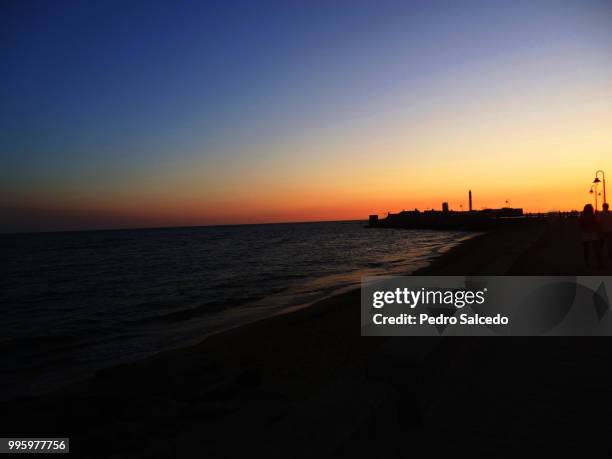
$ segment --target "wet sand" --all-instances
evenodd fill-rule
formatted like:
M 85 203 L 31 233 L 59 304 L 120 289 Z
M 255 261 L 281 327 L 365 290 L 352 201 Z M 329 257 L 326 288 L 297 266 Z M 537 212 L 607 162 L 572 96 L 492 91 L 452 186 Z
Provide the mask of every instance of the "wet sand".
M 483 435 L 491 441 L 480 446 L 483 453 L 507 452 L 506 415 L 533 428 L 536 422 L 557 422 L 559 430 L 569 429 L 569 414 L 563 410 L 563 391 L 586 387 L 570 385 L 579 371 L 599 373 L 602 361 L 612 353 L 599 345 L 594 351 L 586 339 L 578 346 L 554 339 L 533 347 L 531 339 L 505 339 L 483 345 L 482 339 L 361 338 L 358 289 L 328 299 L 302 310 L 271 318 L 209 337 L 199 345 L 160 354 L 142 361 L 101 371 L 95 378 L 37 398 L 3 404 L 2 436 L 70 436 L 71 450 L 81 457 L 243 457 L 263 454 L 269 457 L 355 456 L 368 453 L 384 457 L 407 457 L 412 451 L 426 457 L 453 452 L 465 439 L 452 425 L 462 423 L 475 435 Z M 574 223 L 533 223 L 480 235 L 459 245 L 415 275 L 516 274 L 551 274 L 591 272 L 583 266 Z M 605 395 L 609 384 L 597 373 L 586 399 Z M 545 406 L 541 409 L 537 393 L 545 386 Z M 527 397 L 536 411 L 529 412 L 520 401 Z M 610 424 L 599 422 L 593 431 L 600 434 Z M 585 407 L 572 403 L 569 409 L 584 411 Z M 584 360 L 576 348 L 589 355 Z M 442 433 L 448 441 L 436 441 Z M 518 387 L 510 382 L 518 376 Z

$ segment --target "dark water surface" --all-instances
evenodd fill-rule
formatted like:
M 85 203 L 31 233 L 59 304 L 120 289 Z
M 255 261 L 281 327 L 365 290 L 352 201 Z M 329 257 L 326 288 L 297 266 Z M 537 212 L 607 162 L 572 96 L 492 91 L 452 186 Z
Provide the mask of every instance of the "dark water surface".
M 208 334 L 316 301 L 358 284 L 361 275 L 407 273 L 425 265 L 433 258 L 472 234 L 460 232 L 416 231 L 364 228 L 364 222 L 313 223 L 29 234 L 0 236 L 2 267 L 0 279 L 0 399 L 51 389 L 72 380 L 84 377 L 105 366 L 144 357 L 160 351 L 197 342 Z

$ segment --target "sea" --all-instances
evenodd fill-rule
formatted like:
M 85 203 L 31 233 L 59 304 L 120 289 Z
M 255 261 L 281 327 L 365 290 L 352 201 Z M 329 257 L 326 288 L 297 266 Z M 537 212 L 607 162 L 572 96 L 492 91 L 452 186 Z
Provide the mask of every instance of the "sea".
M 311 305 L 317 301 L 358 286 L 363 275 L 409 274 L 473 235 L 467 232 L 367 228 L 364 221 L 332 222 L 71 232 L 0 235 L 1 270 L 0 285 L 0 400 L 6 400 L 52 390 L 71 382 L 89 377 L 102 368 L 143 358 L 162 351 L 195 344 L 213 333 Z

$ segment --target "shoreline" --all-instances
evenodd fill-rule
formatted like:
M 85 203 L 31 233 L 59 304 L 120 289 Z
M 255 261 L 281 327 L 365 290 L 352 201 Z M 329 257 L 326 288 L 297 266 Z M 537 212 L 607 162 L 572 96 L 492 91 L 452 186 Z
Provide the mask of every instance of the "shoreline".
M 394 343 L 393 339 L 382 337 L 360 337 L 359 292 L 358 288 L 325 299 L 290 313 L 280 314 L 211 335 L 199 343 L 187 347 L 165 351 L 138 361 L 112 366 L 97 372 L 94 377 L 37 397 L 23 398 L 0 403 L 2 408 L 13 421 L 2 429 L 9 434 L 21 435 L 34 431 L 62 435 L 69 431 L 79 445 L 98 444 L 101 435 L 118 439 L 106 453 L 141 449 L 146 445 L 167 448 L 177 448 L 185 454 L 206 454 L 214 456 L 226 449 L 231 433 L 223 431 L 223 426 L 249 430 L 249 441 L 257 441 L 263 428 L 267 435 L 274 431 L 269 429 L 279 419 L 292 418 L 316 400 L 340 378 L 350 380 L 350 385 L 371 384 L 373 367 L 376 381 L 388 370 L 379 367 L 384 360 L 386 343 Z M 521 255 L 541 238 L 543 224 L 479 234 L 456 245 L 412 275 L 505 274 Z M 439 353 L 438 340 L 428 340 L 435 348 L 420 345 L 410 358 L 423 364 L 430 353 Z M 200 434 L 208 438 L 207 442 L 198 441 Z
M 8 383 L 0 397 L 0 401 L 8 401 L 25 396 L 43 396 L 74 384 L 92 379 L 98 371 L 105 371 L 119 365 L 132 364 L 165 352 L 183 349 L 199 344 L 211 336 L 215 335 L 278 315 L 290 314 L 359 287 L 362 276 L 395 275 L 406 275 L 430 263 L 435 259 L 445 255 L 451 249 L 480 233 L 457 231 L 444 231 L 439 235 L 434 231 L 414 232 L 401 230 L 398 239 L 419 241 L 425 233 L 424 241 L 407 244 L 421 249 L 405 251 L 408 255 L 401 257 L 402 251 L 396 249 L 379 251 L 368 260 L 355 264 L 352 268 L 348 265 L 341 266 L 348 271 L 343 272 L 323 266 L 319 270 L 318 277 L 305 277 L 297 283 L 289 284 L 278 293 L 265 296 L 244 304 L 230 300 L 224 301 L 229 305 L 233 305 L 229 309 L 209 312 L 207 322 L 202 321 L 195 326 L 188 321 L 180 325 L 185 333 L 181 339 L 176 338 L 172 344 L 160 343 L 159 348 L 133 355 L 128 353 L 115 356 L 111 359 L 97 361 L 82 368 L 75 366 L 64 371 L 60 368 L 51 368 L 49 372 L 37 376 L 33 372 L 31 378 L 20 378 L 18 372 L 13 383 Z M 368 238 L 377 238 L 378 231 L 373 231 Z M 160 326 L 164 327 L 164 323 L 160 321 Z M 371 230 L 359 229 L 366 232 Z

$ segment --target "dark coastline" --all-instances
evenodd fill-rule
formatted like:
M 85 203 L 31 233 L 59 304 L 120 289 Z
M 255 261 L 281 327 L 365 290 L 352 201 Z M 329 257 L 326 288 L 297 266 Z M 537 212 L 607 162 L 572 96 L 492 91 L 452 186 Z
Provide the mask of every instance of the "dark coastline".
M 530 424 L 565 418 L 553 404 L 555 397 L 572 390 L 571 371 L 606 368 L 592 363 L 594 359 L 609 358 L 605 349 L 593 350 L 584 342 L 568 354 L 566 341 L 552 340 L 534 347 L 526 340 L 505 339 L 482 347 L 483 339 L 432 339 L 364 338 L 360 336 L 359 308 L 360 290 L 354 290 L 320 301 L 310 307 L 219 333 L 192 347 L 162 353 L 148 359 L 99 372 L 95 378 L 37 398 L 19 400 L 2 404 L 4 416 L 2 431 L 7 436 L 71 436 L 71 449 L 81 457 L 182 457 L 243 457 L 255 451 L 269 457 L 296 457 L 351 456 L 369 453 L 393 457 L 371 446 L 392 439 L 400 427 L 411 433 L 411 448 L 427 458 L 429 445 L 442 430 L 447 441 L 436 445 L 436 454 L 452 454 L 465 438 L 452 429 L 452 422 L 461 422 L 493 438 L 492 444 L 503 447 L 503 424 L 495 424 L 495 413 L 504 410 Z M 518 274 L 545 268 L 547 261 L 526 262 L 544 250 L 551 239 L 551 224 L 541 223 L 483 233 L 460 244 L 413 275 Z M 542 407 L 536 404 L 536 414 L 521 411 L 519 399 L 548 386 Z M 579 395 L 594 399 L 606 386 L 602 375 L 596 375 L 592 393 Z M 376 426 L 387 418 L 395 430 L 387 431 Z M 453 397 L 456 392 L 473 395 L 478 402 Z M 531 376 L 515 382 L 514 377 L 525 371 Z M 571 427 L 560 421 L 558 429 L 563 432 Z M 494 416 L 483 426 L 481 416 Z M 516 444 L 504 452 L 517 454 Z M 570 407 L 580 410 L 577 397 Z M 604 422 L 590 428 L 605 429 Z M 451 381 L 452 391 L 443 388 Z M 587 357 L 575 351 L 581 348 Z

